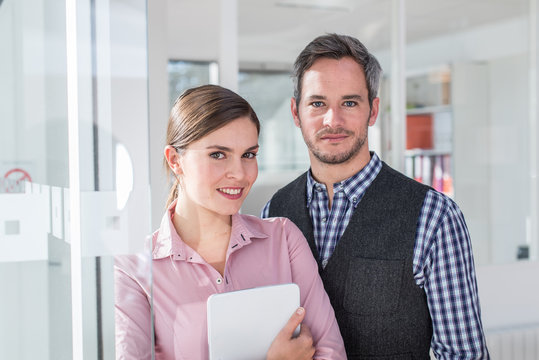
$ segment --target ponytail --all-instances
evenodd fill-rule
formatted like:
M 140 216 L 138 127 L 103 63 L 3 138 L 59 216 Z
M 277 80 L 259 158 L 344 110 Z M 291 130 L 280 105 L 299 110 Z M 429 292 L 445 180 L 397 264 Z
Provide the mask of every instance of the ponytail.
M 178 188 L 180 183 L 178 178 L 175 178 L 174 183 L 171 187 L 169 193 L 166 204 L 166 209 L 168 209 L 171 204 L 175 201 L 178 196 Z

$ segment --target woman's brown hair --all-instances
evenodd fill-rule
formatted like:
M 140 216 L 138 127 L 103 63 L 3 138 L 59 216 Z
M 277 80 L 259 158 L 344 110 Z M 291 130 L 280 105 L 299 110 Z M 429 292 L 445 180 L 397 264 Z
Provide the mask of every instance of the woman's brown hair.
M 171 110 L 168 122 L 166 144 L 172 146 L 180 153 L 192 143 L 212 132 L 241 117 L 249 117 L 260 133 L 260 124 L 257 115 L 246 100 L 231 90 L 215 85 L 204 85 L 199 87 L 188 89 L 179 96 Z M 167 201 L 167 208 L 178 196 L 179 179 L 175 175 L 175 181 L 171 187 Z M 165 158 L 165 165 L 168 173 L 171 174 Z

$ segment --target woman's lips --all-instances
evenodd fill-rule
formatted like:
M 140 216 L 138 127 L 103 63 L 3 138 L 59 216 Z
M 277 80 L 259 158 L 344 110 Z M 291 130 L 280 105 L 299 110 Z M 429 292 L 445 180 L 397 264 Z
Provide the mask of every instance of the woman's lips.
M 243 192 L 243 188 L 233 187 L 229 187 L 225 188 L 219 188 L 217 189 L 220 194 L 229 199 L 237 199 L 241 198 Z

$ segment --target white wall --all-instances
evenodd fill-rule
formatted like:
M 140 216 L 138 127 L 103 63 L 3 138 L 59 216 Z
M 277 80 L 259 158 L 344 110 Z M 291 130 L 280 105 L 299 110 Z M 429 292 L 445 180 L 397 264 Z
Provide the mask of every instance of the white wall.
M 476 267 L 479 293 L 481 304 L 483 324 L 487 333 L 494 330 L 515 328 L 533 325 L 539 327 L 539 286 L 537 286 L 539 271 L 539 262 L 526 262 L 498 265 L 487 265 Z
M 472 240 L 476 264 L 487 264 L 491 262 L 491 230 L 489 225 L 491 204 L 490 193 L 490 167 L 489 114 L 489 75 L 487 63 L 467 62 L 465 63 L 457 63 L 452 66 L 452 107 L 454 119 L 453 132 L 454 179 L 455 199 L 464 214 Z
M 516 259 L 518 245 L 525 245 L 527 240 L 527 227 L 526 222 L 529 215 L 529 191 L 530 187 L 529 160 L 530 155 L 529 138 L 529 93 L 528 89 L 529 73 L 529 67 L 527 53 L 523 55 L 497 59 L 489 63 L 489 97 L 490 101 L 488 134 L 490 140 L 489 157 L 491 168 L 489 176 L 490 186 L 491 234 L 490 238 L 492 249 L 492 263 L 503 263 L 510 262 Z

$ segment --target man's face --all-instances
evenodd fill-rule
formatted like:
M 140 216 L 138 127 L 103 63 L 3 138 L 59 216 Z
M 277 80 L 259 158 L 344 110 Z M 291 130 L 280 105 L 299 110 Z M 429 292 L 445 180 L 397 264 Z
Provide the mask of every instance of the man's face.
M 299 105 L 292 99 L 292 112 L 296 126 L 300 127 L 311 156 L 311 160 L 326 164 L 342 164 L 353 160 L 361 154 L 368 156 L 368 126 L 374 125 L 378 111 L 379 98 L 374 98 L 371 110 L 368 100 L 368 93 L 364 71 L 361 66 L 351 58 L 346 57 L 338 60 L 325 58 L 317 60 L 304 74 L 302 81 L 302 93 Z

